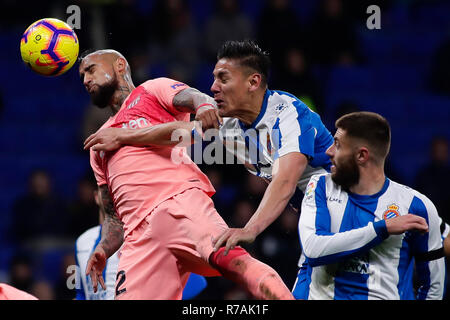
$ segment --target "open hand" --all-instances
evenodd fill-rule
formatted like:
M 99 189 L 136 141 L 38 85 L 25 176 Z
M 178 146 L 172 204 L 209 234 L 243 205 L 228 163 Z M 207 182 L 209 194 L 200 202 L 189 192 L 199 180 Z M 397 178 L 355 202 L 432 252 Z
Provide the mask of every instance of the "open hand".
M 217 108 L 207 104 L 206 106 L 200 107 L 197 111 L 195 116 L 195 120 L 200 121 L 201 121 L 202 127 L 204 131 L 211 128 L 219 129 L 220 124 L 222 124 L 222 118 L 219 116 Z
M 407 231 L 416 231 L 422 233 L 428 232 L 428 226 L 425 219 L 417 215 L 413 214 L 404 215 L 389 219 L 386 220 L 386 226 L 388 233 L 392 235 L 396 235 L 401 234 Z
M 118 149 L 121 145 L 119 138 L 120 133 L 123 128 L 114 128 L 106 128 L 98 130 L 97 132 L 91 135 L 85 140 L 84 145 L 84 149 L 86 150 L 92 147 L 92 150 L 97 151 L 112 151 Z
M 106 254 L 102 247 L 98 245 L 95 250 L 90 257 L 88 261 L 85 273 L 91 277 L 94 293 L 97 291 L 99 281 L 104 290 L 106 290 L 106 286 L 103 277 L 102 273 L 105 267 L 107 259 Z
M 216 238 L 213 239 L 214 251 L 217 251 L 220 247 L 225 246 L 225 250 L 224 255 L 227 255 L 229 250 L 234 249 L 237 244 L 243 242 L 248 243 L 252 243 L 256 237 L 255 233 L 245 228 L 230 228 L 226 230 L 226 231 Z

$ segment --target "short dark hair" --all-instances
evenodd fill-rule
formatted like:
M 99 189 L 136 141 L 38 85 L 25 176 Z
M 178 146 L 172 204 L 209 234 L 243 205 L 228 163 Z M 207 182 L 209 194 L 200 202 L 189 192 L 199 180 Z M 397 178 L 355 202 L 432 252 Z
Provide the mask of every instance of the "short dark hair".
M 344 115 L 337 120 L 336 121 L 335 125 L 337 129 L 339 128 L 346 131 L 346 134 L 351 137 L 364 140 L 374 152 L 376 157 L 380 160 L 384 160 L 389 153 L 391 137 L 391 130 L 388 121 L 382 116 L 376 113 L 372 112 L 360 111 L 362 112 L 354 112 Z
M 267 84 L 270 68 L 271 61 L 267 52 L 262 50 L 254 41 L 250 40 L 245 40 L 241 41 L 229 41 L 225 42 L 219 50 L 217 56 L 217 60 L 224 58 L 235 59 L 239 60 L 240 64 L 250 68 L 261 74 L 263 82 Z

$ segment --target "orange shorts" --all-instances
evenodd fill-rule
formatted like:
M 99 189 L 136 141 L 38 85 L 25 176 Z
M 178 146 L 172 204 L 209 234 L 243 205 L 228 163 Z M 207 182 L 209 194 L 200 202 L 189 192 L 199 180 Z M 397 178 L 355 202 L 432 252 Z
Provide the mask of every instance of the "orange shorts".
M 116 285 L 116 299 L 131 300 L 166 300 L 181 299 L 183 289 L 191 272 L 206 276 L 220 276 L 219 272 L 208 263 L 209 256 L 213 252 L 212 237 L 218 236 L 228 227 L 216 210 L 210 197 L 200 189 L 193 188 L 180 193 L 158 205 L 126 238 L 120 252 L 120 257 Z

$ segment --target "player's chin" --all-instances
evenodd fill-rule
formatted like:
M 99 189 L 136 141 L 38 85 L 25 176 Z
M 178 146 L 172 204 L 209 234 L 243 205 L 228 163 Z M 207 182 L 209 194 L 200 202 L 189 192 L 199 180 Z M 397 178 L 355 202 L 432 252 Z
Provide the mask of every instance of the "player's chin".
M 226 117 L 228 115 L 227 110 L 227 109 L 223 103 L 221 103 L 217 105 L 218 109 L 218 113 L 220 117 Z

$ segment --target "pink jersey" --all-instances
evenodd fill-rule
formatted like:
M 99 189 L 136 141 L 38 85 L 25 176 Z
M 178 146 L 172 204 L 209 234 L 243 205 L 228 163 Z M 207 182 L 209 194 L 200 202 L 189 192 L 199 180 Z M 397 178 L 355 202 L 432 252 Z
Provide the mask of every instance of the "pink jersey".
M 21 290 L 15 288 L 9 285 L 2 283 L 0 283 L 0 300 L 38 300 L 36 297 Z
M 145 147 L 123 146 L 121 148 L 112 152 L 98 152 L 90 151 L 91 163 L 98 185 L 108 184 L 116 210 L 124 226 L 125 237 L 157 206 L 164 201 L 188 189 L 196 187 L 202 190 L 211 196 L 216 192 L 207 177 L 190 158 L 185 148 L 175 147 Z M 185 84 L 166 78 L 159 78 L 145 82 L 132 91 L 123 104 L 119 112 L 108 120 L 102 127 L 119 127 L 136 129 L 174 121 L 189 121 L 189 113 L 181 112 L 175 109 L 172 103 L 175 94 L 187 88 Z M 177 151 L 177 162 L 172 161 L 172 151 Z M 178 162 L 182 158 L 182 164 Z

